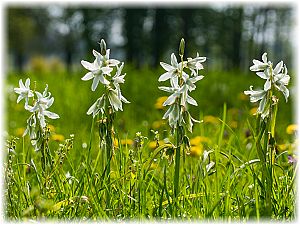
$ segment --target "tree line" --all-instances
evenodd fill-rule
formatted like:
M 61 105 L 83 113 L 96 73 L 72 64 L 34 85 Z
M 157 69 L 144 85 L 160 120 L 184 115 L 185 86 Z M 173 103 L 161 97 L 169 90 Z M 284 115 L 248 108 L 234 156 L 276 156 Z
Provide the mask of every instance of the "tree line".
M 208 67 L 219 69 L 245 68 L 249 66 L 249 59 L 258 57 L 265 51 L 270 52 L 274 59 L 284 58 L 286 62 L 292 60 L 292 46 L 291 41 L 293 25 L 293 7 L 285 6 L 277 7 L 266 6 L 262 7 L 249 5 L 231 6 L 225 5 L 221 7 L 212 6 L 208 7 L 199 7 L 179 8 L 156 7 L 140 8 L 135 7 L 119 8 L 96 8 L 51 6 L 40 8 L 32 8 L 7 6 L 6 11 L 8 52 L 14 68 L 18 71 L 22 71 L 27 60 L 34 54 L 55 55 L 61 58 L 69 70 L 72 70 L 72 65 L 76 64 L 80 58 L 87 57 L 91 49 L 97 49 L 100 38 L 104 38 L 110 48 L 114 48 L 119 57 L 137 67 L 146 66 L 157 67 L 159 63 L 169 57 L 172 49 L 176 48 L 182 36 L 186 41 L 186 51 L 188 55 L 195 56 L 197 51 L 201 55 L 208 57 Z

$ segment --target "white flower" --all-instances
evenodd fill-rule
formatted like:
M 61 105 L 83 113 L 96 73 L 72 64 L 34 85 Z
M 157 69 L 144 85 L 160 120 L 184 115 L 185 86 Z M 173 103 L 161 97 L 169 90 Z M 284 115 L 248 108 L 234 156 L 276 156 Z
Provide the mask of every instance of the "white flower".
M 125 81 L 124 77 L 126 76 L 126 73 L 122 75 L 121 75 L 124 64 L 123 62 L 119 68 L 117 65 L 117 71 L 114 77 L 112 79 L 114 87 L 115 85 L 115 90 L 116 90 L 118 94 L 118 98 L 125 103 L 130 103 L 123 95 L 122 97 L 120 86 L 119 84 L 122 83 L 126 82 Z
M 262 61 L 261 61 L 254 59 L 253 62 L 254 66 L 253 64 L 250 68 L 250 70 L 255 72 L 256 71 L 260 71 L 265 70 L 269 65 L 270 67 L 270 63 L 267 60 L 267 53 L 264 53 L 262 56 Z
M 52 105 L 54 101 L 54 97 L 51 97 L 51 93 L 47 91 L 48 89 L 48 85 L 47 85 L 42 95 L 40 92 L 35 92 L 38 99 L 36 101 L 33 107 L 28 105 L 27 107 L 25 108 L 31 112 L 36 112 L 38 113 L 37 116 L 40 122 L 41 127 L 43 128 L 46 126 L 45 117 L 46 115 L 48 118 L 55 119 L 59 118 L 59 116 L 58 114 L 45 110 L 47 109 Z
M 82 66 L 91 72 L 86 73 L 84 77 L 80 78 L 85 81 L 88 80 L 93 79 L 93 82 L 91 87 L 92 91 L 95 91 L 99 83 L 100 82 L 105 85 L 109 85 L 111 83 L 105 78 L 105 74 L 106 75 L 110 76 L 110 74 L 113 70 L 114 69 L 110 67 L 113 67 L 121 63 L 117 60 L 113 59 L 109 59 L 110 49 L 108 49 L 105 56 L 103 56 L 98 52 L 95 50 L 93 50 L 93 54 L 96 58 L 93 63 L 88 62 L 84 60 L 81 61 Z
M 290 78 L 289 74 L 288 76 L 288 71 L 286 66 L 284 64 L 284 66 L 281 71 L 276 71 L 276 73 L 274 68 L 274 85 L 276 89 L 282 92 L 285 98 L 286 102 L 288 101 L 289 94 L 289 90 L 284 86 L 287 86 L 289 82 Z
M 103 94 L 101 97 L 97 99 L 95 103 L 90 107 L 87 113 L 87 115 L 93 114 L 93 118 L 94 117 L 101 111 L 102 114 L 104 114 L 105 108 L 105 99 Z
M 202 64 L 202 62 L 205 62 L 206 61 L 206 57 L 200 57 L 198 51 L 196 57 L 197 58 L 187 58 L 187 67 L 192 71 L 192 75 L 196 76 L 198 74 L 198 70 L 200 70 L 204 68 Z
M 250 90 L 248 91 L 244 91 L 245 94 L 250 96 L 250 102 L 254 103 L 260 101 L 259 106 L 257 110 L 257 113 L 261 114 L 262 118 L 264 118 L 268 116 L 269 112 L 269 107 L 270 105 L 268 101 L 267 100 L 267 94 L 268 92 L 264 90 L 253 90 L 253 86 L 250 86 Z
M 25 99 L 25 103 L 26 105 L 28 104 L 28 100 L 29 98 L 34 96 L 33 92 L 30 89 L 30 80 L 31 79 L 27 78 L 24 86 L 24 84 L 23 83 L 21 78 L 19 81 L 19 88 L 14 88 L 14 91 L 18 94 L 19 94 L 17 101 L 18 104 L 22 99 Z
M 182 70 L 182 77 L 185 81 L 188 77 L 188 76 L 183 70 L 183 69 L 186 65 L 187 64 L 186 61 L 178 63 L 176 57 L 174 53 L 172 53 L 171 56 L 171 65 L 168 64 L 163 62 L 160 62 L 160 65 L 168 72 L 166 72 L 160 76 L 158 81 L 165 81 L 169 79 L 173 80 L 173 82 L 177 82 L 176 81 L 180 75 L 180 74 Z

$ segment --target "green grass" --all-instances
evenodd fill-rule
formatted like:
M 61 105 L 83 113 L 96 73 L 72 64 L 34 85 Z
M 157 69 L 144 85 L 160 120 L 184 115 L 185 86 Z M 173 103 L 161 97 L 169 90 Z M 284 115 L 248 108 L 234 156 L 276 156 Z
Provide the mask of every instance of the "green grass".
M 81 71 L 71 74 L 26 73 L 32 82 L 37 80 L 37 89 L 42 90 L 47 82 L 50 91 L 55 98 L 51 111 L 59 114 L 61 119 L 49 121 L 54 128 L 51 134 L 50 147 L 55 165 L 46 176 L 41 169 L 41 154 L 33 150 L 27 136 L 22 139 L 21 134 L 30 112 L 25 111 L 22 103 L 16 104 L 17 95 L 11 89 L 18 85 L 18 80 L 22 77 L 13 73 L 8 75 L 5 81 L 6 95 L 6 128 L 9 135 L 20 137 L 10 146 L 15 146 L 16 154 L 8 154 L 6 164 L 5 213 L 7 220 L 22 219 L 50 219 L 90 221 L 97 219 L 115 221 L 131 219 L 138 220 L 149 219 L 162 220 L 171 219 L 182 220 L 233 221 L 264 220 L 265 211 L 263 194 L 262 173 L 255 147 L 255 141 L 250 131 L 255 125 L 255 117 L 248 112 L 254 106 L 240 94 L 251 85 L 257 87 L 262 85 L 254 74 L 243 74 L 238 71 L 228 72 L 204 71 L 205 78 L 197 84 L 197 89 L 192 95 L 200 105 L 190 109 L 192 116 L 205 122 L 195 125 L 191 138 L 201 136 L 201 143 L 194 146 L 190 151 L 181 149 L 179 192 L 178 197 L 174 198 L 173 188 L 175 155 L 169 155 L 174 151 L 162 143 L 155 150 L 149 146 L 153 145 L 154 135 L 150 130 L 154 129 L 159 131 L 160 139 L 168 138 L 173 139 L 166 124 L 158 126 L 153 124 L 160 119 L 165 111 L 154 107 L 157 98 L 165 94 L 158 89 L 158 77 L 163 70 L 152 70 L 148 68 L 137 70 L 124 66 L 127 74 L 122 94 L 132 103 L 124 105 L 124 112 L 117 112 L 116 137 L 120 143 L 115 147 L 110 167 L 111 173 L 109 179 L 105 174 L 105 155 L 99 148 L 98 123 L 96 119 L 92 128 L 92 117 L 85 114 L 99 95 L 90 90 L 91 82 L 85 82 L 80 80 L 86 71 Z M 294 188 L 295 166 L 288 163 L 288 154 L 292 154 L 292 145 L 296 136 L 286 133 L 286 126 L 292 123 L 293 95 L 288 103 L 280 96 L 276 127 L 276 135 L 277 145 L 286 144 L 287 149 L 278 148 L 274 170 L 272 199 L 273 205 L 272 220 L 289 221 L 295 219 L 295 192 Z M 142 145 L 138 146 L 135 133 L 141 131 L 147 138 Z M 52 138 L 58 138 L 57 134 L 63 135 L 66 140 L 56 141 Z M 203 150 L 210 152 L 209 157 L 204 161 Z M 122 145 L 125 139 L 132 140 L 133 144 Z M 70 180 L 66 179 L 67 171 L 74 177 Z M 214 121 L 208 121 L 208 115 L 214 116 Z M 107 192 L 110 196 L 110 202 L 106 201 Z M 208 171 L 209 163 L 215 163 Z M 70 134 L 74 134 L 74 140 L 69 138 Z

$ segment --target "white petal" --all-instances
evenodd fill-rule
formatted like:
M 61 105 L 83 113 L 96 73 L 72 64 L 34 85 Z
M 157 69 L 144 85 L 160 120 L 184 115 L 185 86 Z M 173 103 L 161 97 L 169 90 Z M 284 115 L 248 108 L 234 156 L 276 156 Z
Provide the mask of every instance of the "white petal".
M 257 75 L 263 79 L 268 79 L 268 77 L 265 72 L 256 72 Z
M 266 98 L 266 94 L 262 99 L 260 103 L 257 111 L 260 113 L 264 113 L 263 112 L 266 106 L 267 99 Z
M 95 91 L 99 83 L 100 79 L 100 76 L 102 75 L 98 75 L 94 77 L 91 89 L 93 90 L 91 91 Z
M 52 119 L 58 119 L 59 117 L 59 115 L 55 113 L 45 110 L 44 113 L 44 115 Z
M 267 91 L 271 89 L 271 83 L 270 79 L 267 79 L 264 85 L 264 90 Z
M 25 83 L 25 87 L 28 88 L 29 88 L 30 84 L 30 80 L 31 79 L 27 78 Z
M 88 70 L 93 71 L 97 69 L 97 67 L 96 69 L 94 63 L 91 63 L 84 60 L 81 61 L 82 66 L 86 68 Z
M 168 72 L 167 72 L 163 74 L 159 77 L 158 82 L 159 80 L 159 82 L 168 80 L 169 79 L 172 77 L 172 73 Z
M 177 89 L 170 87 L 161 86 L 157 88 L 159 88 L 159 89 L 166 92 L 172 93 Z
M 86 81 L 92 79 L 94 76 L 95 75 L 91 72 L 87 72 L 89 73 L 86 73 L 84 77 L 83 77 L 80 79 Z
M 202 75 L 194 77 L 193 77 L 189 79 L 192 83 L 195 83 L 200 80 L 204 78 L 204 76 Z
M 21 78 L 19 81 L 19 87 L 23 89 L 25 89 L 25 87 Z
M 198 105 L 195 99 L 194 100 L 191 96 L 187 95 L 187 102 L 192 105 L 197 106 L 198 106 Z
M 163 119 L 165 119 L 169 116 L 172 111 L 174 107 L 174 105 L 171 105 L 163 116 Z
M 167 99 L 163 104 L 163 106 L 165 106 L 173 104 L 178 96 L 178 94 L 177 94 L 173 93 L 175 94 L 170 95 Z
M 281 69 L 282 71 L 283 65 L 283 61 L 280 61 L 276 66 L 274 70 L 273 69 L 274 74 L 276 74 L 280 73 Z
M 267 63 L 267 53 L 265 53 L 262 55 L 262 59 L 264 63 Z
M 131 103 L 125 98 L 125 97 L 121 95 L 121 98 L 120 98 L 122 102 L 123 102 L 127 104 Z
M 94 50 L 93 49 L 93 55 L 96 57 L 102 56 L 101 55 L 98 51 Z
M 102 73 L 107 75 L 111 73 L 113 69 L 112 68 L 107 66 L 108 67 L 103 67 L 102 66 L 101 71 L 104 72 Z
M 279 87 L 281 92 L 282 92 L 285 98 L 285 99 L 287 103 L 289 95 L 289 91 L 284 85 L 280 85 L 280 87 Z
M 177 67 L 178 65 L 177 59 L 174 53 L 172 53 L 171 56 L 171 64 L 173 67 Z
M 111 83 L 102 75 L 98 75 L 100 82 L 105 85 L 109 85 Z
M 88 109 L 87 114 L 88 115 L 92 114 L 95 110 L 98 102 L 98 100 Z
M 121 62 L 115 59 L 109 59 L 108 62 L 111 66 L 115 66 L 119 64 Z
M 54 97 L 51 97 L 48 101 L 46 105 L 47 105 L 47 109 L 48 108 L 52 105 L 54 101 Z
M 160 62 L 160 65 L 167 71 L 174 70 L 174 67 L 166 63 L 162 62 Z
M 19 103 L 24 97 L 21 95 L 19 95 L 17 99 L 17 103 Z

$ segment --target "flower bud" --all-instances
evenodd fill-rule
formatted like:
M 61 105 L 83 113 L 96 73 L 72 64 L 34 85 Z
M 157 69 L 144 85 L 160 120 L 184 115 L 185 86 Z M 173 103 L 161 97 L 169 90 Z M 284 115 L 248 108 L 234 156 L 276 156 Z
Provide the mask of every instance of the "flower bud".
M 105 56 L 106 54 L 106 44 L 104 40 L 105 39 L 101 39 L 100 44 L 100 51 L 101 55 Z
M 185 42 L 183 38 L 182 38 L 180 42 L 179 49 L 179 55 L 183 56 L 184 54 Z

